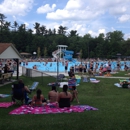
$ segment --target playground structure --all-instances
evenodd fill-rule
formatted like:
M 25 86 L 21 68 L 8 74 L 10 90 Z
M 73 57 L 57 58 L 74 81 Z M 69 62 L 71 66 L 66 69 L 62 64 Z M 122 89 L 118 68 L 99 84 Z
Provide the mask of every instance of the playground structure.
M 58 46 L 58 50 L 54 51 L 52 54 L 53 57 L 57 59 L 59 58 L 60 60 L 62 57 L 62 53 L 63 55 L 64 62 L 65 60 L 72 61 L 73 63 L 74 60 L 72 56 L 73 56 L 74 52 L 72 51 L 67 50 L 65 49 L 69 46 L 63 45 L 58 45 L 57 48 Z

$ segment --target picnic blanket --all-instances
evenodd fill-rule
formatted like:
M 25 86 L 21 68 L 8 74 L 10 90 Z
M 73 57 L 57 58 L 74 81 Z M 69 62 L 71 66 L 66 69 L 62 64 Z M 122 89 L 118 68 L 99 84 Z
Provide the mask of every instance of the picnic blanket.
M 54 105 L 49 105 L 41 107 L 34 107 L 26 105 L 24 105 L 10 112 L 9 114 L 19 115 L 22 114 L 51 114 L 60 113 L 64 113 L 79 112 L 84 112 L 85 110 L 89 111 L 87 110 L 98 110 L 98 109 L 88 105 L 80 105 L 72 106 L 69 108 L 65 107 L 67 108 L 61 108 L 57 107 Z
M 11 102 L 1 102 L 0 104 L 0 108 L 7 108 L 13 105 L 13 103 Z
M 8 94 L 0 94 L 0 98 L 3 98 L 11 96 Z

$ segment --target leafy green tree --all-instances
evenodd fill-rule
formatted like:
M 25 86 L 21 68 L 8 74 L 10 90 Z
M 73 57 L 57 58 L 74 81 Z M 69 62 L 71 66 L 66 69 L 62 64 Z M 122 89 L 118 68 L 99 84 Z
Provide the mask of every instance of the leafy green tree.
M 12 29 L 13 27 L 15 32 L 16 32 L 19 26 L 17 22 L 18 21 L 14 21 L 13 26 L 12 24 Z
M 71 30 L 68 36 L 70 37 L 77 36 L 78 36 L 77 31 L 78 30 Z
M 67 27 L 59 26 L 58 33 L 58 34 L 65 35 L 66 33 Z
M 40 34 L 45 35 L 46 33 L 46 26 L 42 25 L 40 28 L 39 26 Z
M 39 35 L 40 35 L 40 23 L 35 22 L 34 27 L 35 31 L 36 29 L 36 34 Z
M 44 51 L 44 57 L 48 56 L 47 55 L 47 48 L 45 46 Z
M 37 56 L 40 57 L 41 55 L 40 56 L 41 50 L 40 52 L 40 47 L 38 47 L 37 50 Z
M 0 31 L 2 32 L 3 27 L 5 22 L 6 17 L 7 18 L 4 14 L 0 13 Z

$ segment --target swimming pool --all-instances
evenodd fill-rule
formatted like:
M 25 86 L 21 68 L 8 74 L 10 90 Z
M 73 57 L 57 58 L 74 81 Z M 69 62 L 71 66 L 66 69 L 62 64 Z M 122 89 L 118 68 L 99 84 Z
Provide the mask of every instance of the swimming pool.
M 40 71 L 51 72 L 57 72 L 57 62 L 48 62 L 47 64 L 44 62 L 28 62 L 28 65 L 26 65 L 26 64 L 22 62 L 21 65 L 22 66 L 27 67 L 25 68 L 30 68 L 32 69 L 34 65 L 36 65 L 38 70 Z M 122 70 L 124 70 L 124 65 L 126 64 L 129 68 L 130 66 L 130 61 L 120 61 L 120 67 L 121 65 L 120 70 L 124 71 Z M 58 71 L 61 72 L 65 72 L 65 67 L 63 63 L 62 62 L 58 62 Z M 71 66 L 80 65 L 81 63 L 82 62 L 68 62 L 68 70 L 66 71 L 69 71 Z M 106 66 L 104 65 L 109 62 L 104 61 L 101 61 L 99 62 L 94 62 L 94 64 L 93 68 L 95 68 L 96 63 L 98 63 L 98 71 L 101 65 Z M 117 61 L 112 61 L 110 62 L 112 71 L 116 70 L 117 68 Z M 87 63 L 87 68 L 89 68 L 89 63 Z M 84 66 L 84 63 L 82 63 L 83 64 Z

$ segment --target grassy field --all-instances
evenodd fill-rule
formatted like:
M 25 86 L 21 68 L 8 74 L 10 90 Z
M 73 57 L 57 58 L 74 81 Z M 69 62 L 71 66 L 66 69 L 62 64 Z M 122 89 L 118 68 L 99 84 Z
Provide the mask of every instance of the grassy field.
M 83 83 L 81 80 L 80 86 L 77 87 L 77 88 L 79 92 L 79 98 L 80 104 L 86 104 L 95 107 L 99 109 L 98 111 L 86 111 L 82 113 L 72 113 L 66 114 L 68 113 L 55 114 L 31 115 L 9 115 L 9 112 L 14 109 L 18 107 L 19 106 L 12 106 L 8 108 L 0 108 L 0 129 L 9 130 L 19 130 L 17 129 L 24 130 L 129 130 L 130 128 L 130 123 L 129 125 L 130 118 L 129 113 L 130 115 L 130 89 L 125 89 L 114 86 L 114 83 L 120 82 L 119 81 L 118 77 L 117 79 L 101 78 L 100 83 L 96 84 L 88 83 Z M 21 79 L 23 79 L 26 85 L 31 85 L 34 81 L 38 81 L 39 82 L 38 89 L 39 87 L 42 91 L 45 97 L 47 97 L 48 92 L 51 88 L 46 85 L 50 82 L 54 82 L 57 80 L 51 77 L 47 77 L 31 78 L 22 76 Z M 8 93 L 8 95 L 11 91 L 11 84 L 9 84 L 1 87 L 0 88 L 0 93 Z M 11 101 L 10 97 L 6 98 L 2 98 L 1 97 L 0 102 L 6 102 Z M 124 77 L 126 72 L 121 72 L 113 76 L 117 76 Z M 35 94 L 35 90 L 30 96 L 30 98 Z M 77 101 L 75 101 L 71 104 L 75 105 Z M 59 87 L 58 91 L 63 91 Z

